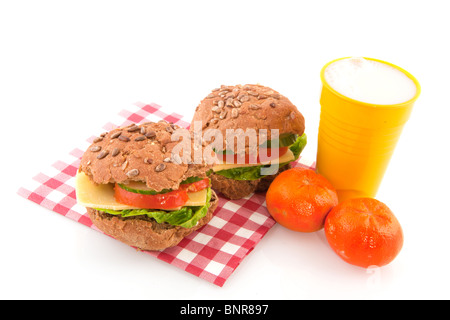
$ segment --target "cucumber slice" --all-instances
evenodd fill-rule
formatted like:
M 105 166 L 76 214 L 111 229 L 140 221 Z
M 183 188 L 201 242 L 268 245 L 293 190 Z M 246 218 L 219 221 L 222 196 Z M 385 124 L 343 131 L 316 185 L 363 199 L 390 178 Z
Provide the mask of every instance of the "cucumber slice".
M 202 180 L 205 178 L 195 177 L 190 177 L 180 183 L 181 184 L 187 184 L 197 182 Z
M 290 146 L 296 142 L 298 135 L 290 133 L 284 133 L 279 136 L 279 148 L 286 147 Z M 267 141 L 267 148 L 270 148 L 271 146 L 271 140 Z M 262 146 L 265 145 L 264 143 Z

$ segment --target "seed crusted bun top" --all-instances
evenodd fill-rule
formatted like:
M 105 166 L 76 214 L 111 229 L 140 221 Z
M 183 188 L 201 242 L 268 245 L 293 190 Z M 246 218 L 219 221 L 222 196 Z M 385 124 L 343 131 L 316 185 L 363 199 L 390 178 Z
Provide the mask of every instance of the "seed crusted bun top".
M 245 132 L 248 128 L 256 130 L 263 129 L 268 129 L 268 139 L 270 139 L 270 129 L 279 129 L 279 134 L 288 133 L 303 135 L 305 128 L 305 121 L 303 116 L 298 110 L 296 106 L 287 98 L 271 88 L 260 85 L 254 85 L 249 84 L 245 85 L 227 86 L 223 85 L 219 88 L 214 89 L 210 94 L 203 99 L 197 107 L 191 125 L 191 131 L 194 127 L 194 121 L 202 121 L 202 130 L 211 129 L 220 129 L 224 138 L 226 135 L 226 129 L 241 129 Z
M 93 144 L 87 149 L 82 158 L 79 169 L 90 177 L 95 184 L 120 183 L 126 183 L 132 181 L 144 182 L 150 188 L 158 192 L 164 189 L 178 189 L 180 182 L 190 177 L 207 177 L 206 172 L 211 168 L 205 164 L 187 164 L 192 162 L 193 156 L 186 161 L 185 156 L 181 151 L 179 155 L 172 156 L 172 150 L 183 138 L 172 142 L 172 133 L 181 127 L 163 121 L 157 123 L 149 122 L 139 125 L 133 124 L 123 128 L 118 128 L 106 133 L 95 139 Z M 194 145 L 191 137 L 190 146 Z

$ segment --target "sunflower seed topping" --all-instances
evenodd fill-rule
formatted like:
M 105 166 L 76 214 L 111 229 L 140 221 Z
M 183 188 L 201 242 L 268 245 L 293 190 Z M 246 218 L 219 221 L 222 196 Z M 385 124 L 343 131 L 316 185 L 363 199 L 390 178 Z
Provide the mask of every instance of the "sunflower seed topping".
M 102 159 L 106 157 L 109 153 L 110 152 L 106 150 L 102 150 L 98 156 L 97 155 L 97 159 Z
M 137 136 L 139 137 L 135 138 L 135 141 L 143 141 L 147 139 L 146 136 L 142 135 L 143 136 Z
M 135 124 L 133 125 L 129 128 L 126 130 L 129 132 L 134 132 L 140 130 L 140 128 Z
M 139 170 L 137 169 L 133 169 L 129 171 L 125 174 L 129 177 L 134 177 L 138 175 L 139 175 Z
M 212 111 L 216 113 L 220 113 L 222 110 L 223 109 L 218 106 L 216 106 L 212 108 Z
M 128 161 L 126 160 L 125 160 L 122 165 L 121 168 L 123 171 L 125 170 L 128 165 Z
M 231 113 L 231 117 L 233 118 L 237 118 L 239 114 L 239 109 L 232 109 Z
M 280 99 L 281 96 L 279 94 L 275 93 L 274 93 L 270 95 L 271 97 L 277 99 L 277 100 Z
M 101 146 L 94 146 L 90 148 L 90 151 L 93 152 L 97 152 L 101 150 Z
M 111 156 L 113 157 L 117 156 L 120 152 L 120 149 L 116 148 L 112 151 Z
M 111 139 L 115 139 L 119 137 L 120 136 L 122 132 L 120 131 L 118 131 L 116 132 L 111 135 Z
M 227 114 L 227 110 L 223 110 L 220 114 L 219 117 L 220 119 L 224 119 L 225 118 Z
M 117 138 L 121 141 L 126 142 L 130 141 L 130 138 L 126 137 L 128 136 L 121 135 Z
M 236 98 L 237 94 L 234 92 L 230 92 L 232 93 L 228 93 L 225 97 L 226 99 L 233 98 L 233 99 Z
M 150 139 L 151 138 L 157 137 L 156 136 L 156 132 L 154 131 L 150 131 L 146 133 L 145 136 Z
M 166 169 L 166 165 L 164 163 L 160 163 L 159 165 L 155 167 L 155 171 L 157 172 L 161 172 L 165 170 Z
M 249 96 L 247 95 L 240 95 L 238 98 L 239 101 L 241 102 L 245 102 L 250 100 Z
M 293 110 L 290 114 L 290 118 L 293 119 L 295 119 L 296 115 L 294 111 Z

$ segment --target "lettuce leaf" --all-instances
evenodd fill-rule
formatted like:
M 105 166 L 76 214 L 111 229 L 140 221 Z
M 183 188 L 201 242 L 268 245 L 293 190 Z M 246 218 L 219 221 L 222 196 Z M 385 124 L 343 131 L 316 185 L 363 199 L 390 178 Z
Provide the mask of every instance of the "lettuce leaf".
M 296 161 L 299 157 L 301 153 L 305 147 L 307 143 L 307 137 L 305 133 L 302 136 L 298 137 L 296 141 L 288 148 L 293 152 L 295 159 L 294 161 Z
M 278 169 L 288 164 L 289 162 L 284 163 L 280 163 L 278 168 L 274 168 L 274 172 L 266 172 L 264 175 L 260 173 L 262 168 L 269 168 L 271 165 L 264 165 L 245 167 L 236 168 L 218 171 L 215 173 L 231 179 L 240 180 L 254 180 L 259 179 L 267 175 L 276 174 Z M 305 147 L 307 143 L 307 138 L 306 134 L 301 135 L 297 139 L 289 148 L 293 152 L 295 159 L 292 161 L 295 161 L 299 158 L 300 154 Z
M 204 206 L 190 207 L 182 207 L 181 209 L 173 211 L 169 211 L 150 209 L 131 209 L 118 211 L 106 209 L 95 209 L 112 215 L 119 215 L 123 217 L 129 217 L 146 215 L 147 217 L 155 219 L 159 223 L 166 222 L 174 226 L 178 226 L 186 228 L 190 228 L 196 225 L 199 220 L 206 216 L 210 206 L 211 194 L 212 196 L 211 188 L 207 188 L 207 194 L 206 203 Z

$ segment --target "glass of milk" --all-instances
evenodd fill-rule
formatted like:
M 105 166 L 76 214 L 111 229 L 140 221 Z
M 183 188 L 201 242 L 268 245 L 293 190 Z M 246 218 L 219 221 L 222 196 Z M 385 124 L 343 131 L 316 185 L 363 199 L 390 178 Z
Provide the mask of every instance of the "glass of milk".
M 321 71 L 322 89 L 320 101 L 321 107 L 316 165 L 316 171 L 327 178 L 337 190 L 340 201 L 350 198 L 361 197 L 375 197 L 404 125 L 408 120 L 414 104 L 420 93 L 420 86 L 417 80 L 408 72 L 390 63 L 375 59 L 374 58 L 343 58 L 332 61 L 325 65 Z

